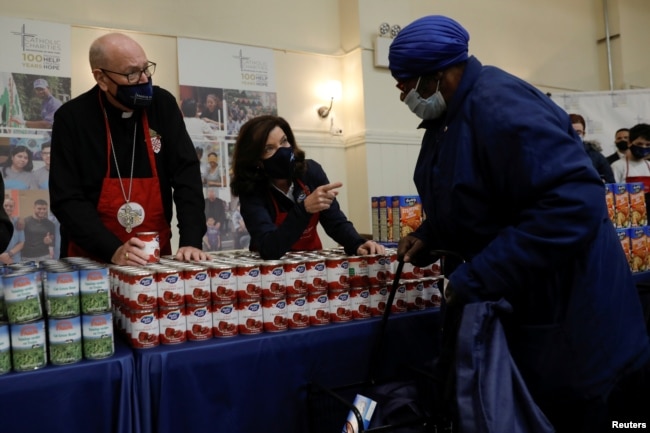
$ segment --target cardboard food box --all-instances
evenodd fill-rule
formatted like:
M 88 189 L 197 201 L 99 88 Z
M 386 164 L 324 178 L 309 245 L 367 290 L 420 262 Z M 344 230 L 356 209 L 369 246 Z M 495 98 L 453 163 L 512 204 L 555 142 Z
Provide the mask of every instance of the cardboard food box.
M 392 202 L 393 224 L 393 238 L 396 243 L 400 239 L 406 236 L 417 229 L 422 222 L 422 204 L 419 196 L 394 196 Z
M 647 225 L 648 221 L 645 201 L 644 186 L 643 182 L 637 182 L 633 183 L 626 183 L 629 196 L 630 208 L 630 223 L 631 227 L 638 227 Z
M 393 233 L 392 229 L 393 219 L 393 215 L 391 210 L 392 204 L 392 197 L 388 196 L 380 196 L 378 205 L 379 215 L 379 242 L 393 242 Z
M 605 196 L 608 214 L 610 220 L 614 226 L 616 222 L 615 215 L 616 212 L 614 190 L 615 192 L 615 185 L 610 183 L 605 185 Z
M 378 241 L 380 240 L 379 223 L 379 197 L 373 196 L 371 199 L 371 216 L 372 236 L 373 240 Z
M 629 194 L 626 183 L 618 183 L 614 185 L 614 200 L 616 213 L 615 214 L 615 228 L 629 228 L 631 224 Z
M 632 272 L 642 272 L 646 270 L 647 240 L 646 231 L 644 227 L 633 227 L 628 229 L 628 233 L 630 245 L 629 261 Z

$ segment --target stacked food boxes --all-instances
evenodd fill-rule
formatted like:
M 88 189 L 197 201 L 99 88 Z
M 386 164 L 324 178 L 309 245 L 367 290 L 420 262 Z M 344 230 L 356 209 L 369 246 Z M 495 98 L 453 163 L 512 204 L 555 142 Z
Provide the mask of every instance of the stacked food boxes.
M 373 239 L 383 243 L 393 243 L 417 229 L 423 221 L 424 217 L 421 201 L 419 196 L 411 195 L 401 195 L 397 196 L 381 196 L 371 197 L 371 210 L 373 234 Z
M 644 183 L 626 183 L 606 184 L 606 200 L 609 218 L 616 228 L 623 249 L 633 272 L 641 272 L 650 270 L 650 232 L 644 192 Z

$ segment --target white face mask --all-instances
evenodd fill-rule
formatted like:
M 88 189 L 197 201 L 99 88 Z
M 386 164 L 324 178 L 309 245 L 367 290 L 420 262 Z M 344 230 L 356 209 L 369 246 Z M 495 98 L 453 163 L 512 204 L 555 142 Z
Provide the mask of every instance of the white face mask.
M 420 77 L 414 88 L 410 90 L 403 102 L 408 106 L 410 110 L 420 118 L 424 120 L 437 119 L 446 111 L 446 103 L 439 89 L 439 80 L 437 84 L 436 92 L 427 99 L 423 99 L 416 90 L 420 81 Z

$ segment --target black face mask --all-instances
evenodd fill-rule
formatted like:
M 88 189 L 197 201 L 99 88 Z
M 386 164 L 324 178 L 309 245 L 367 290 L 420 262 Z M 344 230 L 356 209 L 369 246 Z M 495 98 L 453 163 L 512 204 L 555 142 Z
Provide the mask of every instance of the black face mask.
M 615 144 L 617 148 L 620 152 L 624 152 L 627 150 L 628 146 L 628 142 L 626 141 L 616 141 Z
M 635 145 L 633 145 L 629 147 L 629 148 L 634 158 L 639 159 L 639 160 L 644 158 L 649 155 L 650 155 L 650 147 L 646 147 Z
M 295 158 L 292 147 L 280 147 L 271 157 L 263 161 L 264 169 L 268 176 L 274 179 L 291 179 L 293 174 L 295 163 Z
M 133 109 L 140 107 L 146 107 L 150 105 L 152 101 L 153 93 L 152 79 L 150 76 L 146 83 L 140 83 L 129 85 L 118 85 L 114 96 L 120 103 L 128 108 Z

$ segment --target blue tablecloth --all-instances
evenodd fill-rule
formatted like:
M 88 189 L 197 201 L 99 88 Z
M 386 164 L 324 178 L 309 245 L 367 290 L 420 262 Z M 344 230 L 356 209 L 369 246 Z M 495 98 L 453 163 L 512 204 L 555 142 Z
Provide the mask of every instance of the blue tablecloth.
M 7 433 L 139 433 L 139 420 L 136 401 L 137 396 L 134 372 L 134 361 L 131 349 L 123 343 L 116 341 L 116 353 L 112 357 L 101 360 L 84 360 L 77 363 L 64 366 L 55 366 L 49 365 L 42 369 L 28 372 L 11 372 L 0 376 L 0 432 Z
M 362 320 L 284 332 L 247 335 L 138 350 L 134 351 L 138 381 L 142 433 L 212 432 L 245 433 L 303 433 L 307 431 L 307 385 L 313 381 L 333 387 L 367 379 L 371 354 L 381 322 L 379 318 Z M 400 363 L 424 365 L 432 360 L 437 352 L 437 339 L 440 326 L 438 308 L 392 315 L 389 321 L 383 347 L 386 356 L 383 361 L 386 370 Z

